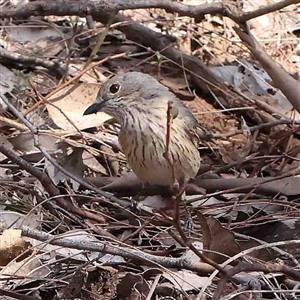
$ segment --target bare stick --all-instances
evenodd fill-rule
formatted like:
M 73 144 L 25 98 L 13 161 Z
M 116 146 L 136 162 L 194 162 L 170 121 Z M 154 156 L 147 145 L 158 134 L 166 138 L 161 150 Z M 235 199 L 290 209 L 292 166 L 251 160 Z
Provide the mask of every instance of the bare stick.
M 130 247 L 126 247 L 119 245 L 110 245 L 107 241 L 89 242 L 84 241 L 80 240 L 75 240 L 70 236 L 56 236 L 35 230 L 33 230 L 27 227 L 22 227 L 22 235 L 30 237 L 36 239 L 40 241 L 48 242 L 51 244 L 74 249 L 93 251 L 97 252 L 108 253 L 114 255 L 119 255 L 126 258 L 140 261 L 141 259 L 146 262 L 150 265 L 158 265 L 163 266 L 169 268 L 182 268 L 195 271 L 201 274 L 207 274 L 213 272 L 214 268 L 204 263 L 199 263 L 191 262 L 187 259 L 179 258 L 164 257 L 148 254 Z
M 173 103 L 172 101 L 168 101 L 167 114 L 167 125 L 166 130 L 167 128 L 166 137 L 166 144 L 165 151 L 163 154 L 163 156 L 166 160 L 169 166 L 171 171 L 172 179 L 173 184 L 175 184 L 175 177 L 174 162 L 171 158 L 170 153 L 170 147 L 171 129 L 172 121 L 174 117 L 173 116 L 171 111 L 173 107 L 172 105 Z
M 232 27 L 241 39 L 246 47 L 250 50 L 252 54 L 261 64 L 272 79 L 274 83 L 282 92 L 290 102 L 296 110 L 300 113 L 300 86 L 299 82 L 294 78 L 271 58 L 271 57 L 266 54 L 264 50 L 247 28 L 243 31 L 237 27 Z
M 204 262 L 212 266 L 221 272 L 225 274 L 225 270 L 216 263 L 203 255 L 198 250 L 189 240 L 182 229 L 180 222 L 180 216 L 179 209 L 181 197 L 185 190 L 186 185 L 180 186 L 180 190 L 173 190 L 172 200 L 175 200 L 174 214 L 173 221 L 175 227 L 179 233 L 184 243 Z M 176 183 L 175 181 L 174 162 L 171 160 L 169 151 L 170 149 L 171 127 L 172 121 L 174 117 L 172 113 L 172 106 L 173 102 L 168 100 L 167 117 L 167 123 L 166 142 L 166 146 L 165 151 L 163 155 L 167 161 L 170 167 L 172 173 L 174 186 Z
M 38 1 L 31 1 L 26 4 L 13 9 L 2 10 L 0 13 L 0 18 L 19 17 L 25 18 L 32 16 L 61 15 L 59 16 L 70 15 L 74 15 L 85 16 L 90 15 L 95 18 L 98 14 L 105 13 L 110 14 L 119 10 L 150 8 L 162 8 L 169 12 L 176 13 L 182 16 L 188 16 L 200 20 L 207 14 L 217 14 L 229 17 L 230 18 L 238 23 L 247 21 L 265 14 L 273 12 L 286 7 L 290 5 L 299 3 L 299 0 L 286 0 L 260 7 L 250 12 L 243 12 L 239 13 L 234 11 L 229 5 L 225 5 L 222 3 L 215 3 L 195 5 L 190 5 L 176 1 L 166 0 L 162 0 L 158 1 L 154 0 L 134 0 L 126 1 L 120 0 L 110 1 L 104 0 L 82 1 L 58 0 L 54 1 L 40 0 Z

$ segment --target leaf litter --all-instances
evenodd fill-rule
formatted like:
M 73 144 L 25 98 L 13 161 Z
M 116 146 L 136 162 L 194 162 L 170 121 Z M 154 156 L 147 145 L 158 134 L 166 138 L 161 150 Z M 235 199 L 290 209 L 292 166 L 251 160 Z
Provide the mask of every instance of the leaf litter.
M 1 144 L 49 176 L 66 203 L 73 205 L 69 211 L 55 202 L 58 196 L 50 195 L 33 175 L 24 171 L 14 162 L 1 155 L 0 170 L 1 241 L 0 245 L 2 289 L 24 288 L 30 283 L 32 290 L 40 290 L 37 295 L 42 299 L 48 299 L 55 292 L 67 299 L 78 297 L 85 299 L 142 299 L 151 293 L 151 286 L 156 284 L 154 296 L 168 296 L 177 299 L 194 299 L 208 283 L 207 294 L 210 298 L 215 287 L 208 277 L 210 273 L 157 265 L 151 270 L 145 260 L 128 258 L 122 251 L 112 254 L 105 251 L 77 250 L 71 245 L 59 246 L 24 237 L 18 229 L 24 226 L 60 237 L 71 237 L 75 244 L 105 245 L 118 249 L 126 248 L 170 259 L 185 259 L 196 265 L 201 261 L 178 236 L 172 225 L 172 212 L 163 217 L 155 211 L 167 205 L 156 189 L 144 196 L 141 184 L 130 170 L 117 141 L 119 126 L 105 113 L 83 117 L 83 112 L 95 99 L 101 83 L 114 72 L 134 70 L 150 73 L 168 87 L 192 110 L 201 125 L 212 139 L 202 140 L 199 146 L 203 161 L 199 176 L 193 183 L 205 191 L 204 195 L 190 186 L 180 208 L 181 225 L 191 242 L 211 260 L 221 263 L 247 249 L 254 248 L 261 243 L 299 240 L 299 210 L 298 205 L 300 192 L 299 161 L 300 151 L 298 114 L 283 94 L 274 86 L 267 73 L 254 61 L 250 60 L 246 50 L 237 40 L 231 22 L 221 17 L 207 15 L 198 23 L 188 17 L 174 18 L 174 14 L 158 9 L 127 10 L 126 15 L 159 32 L 167 31 L 177 37 L 177 48 L 186 53 L 198 57 L 208 65 L 209 69 L 244 95 L 244 102 L 233 99 L 203 95 L 195 83 L 193 77 L 174 64 L 134 44 L 118 31 L 110 30 L 98 52 L 98 60 L 112 53 L 119 53 L 126 48 L 132 51 L 126 58 L 118 58 L 88 71 L 80 80 L 61 89 L 48 99 L 47 95 L 63 83 L 46 65 L 33 67 L 21 63 L 3 62 L 0 83 L 1 98 L 6 97 L 38 128 L 38 142 L 51 156 L 50 162 L 37 147 L 33 134 L 10 121 L 20 122 L 0 99 Z M 1 45 L 18 54 L 55 62 L 65 67 L 65 61 L 70 60 L 64 79 L 74 78 L 83 69 L 101 25 L 97 22 L 97 28 L 88 29 L 85 19 L 52 16 L 43 18 L 44 27 L 34 18 L 23 29 L 22 22 L 12 19 L 10 26 L 2 27 Z M 293 20 L 293 9 L 279 15 L 283 24 L 268 15 L 250 21 L 251 29 L 257 36 L 271 41 L 264 43 L 265 49 L 287 70 L 292 73 L 297 69 L 295 54 L 296 41 L 294 33 L 286 31 L 279 45 L 275 29 Z M 299 259 L 299 250 L 286 244 L 283 249 L 287 254 L 283 256 L 274 250 L 272 255 L 257 251 L 250 254 L 266 264 L 280 258 L 290 267 Z M 72 174 L 124 200 L 128 204 L 122 207 L 86 188 L 55 167 L 52 160 Z M 95 213 L 102 216 L 106 222 L 100 225 L 87 213 Z M 228 294 L 237 290 L 228 283 L 224 292 Z M 276 279 L 286 285 L 287 275 Z M 257 279 L 265 279 L 264 275 L 251 273 Z M 37 108 L 32 109 L 41 99 L 47 98 Z M 31 78 L 35 91 L 29 83 L 26 76 Z M 65 287 L 54 284 L 59 279 Z M 261 31 L 261 24 L 270 29 Z M 254 94 L 257 101 L 248 101 Z M 249 237 L 242 239 L 237 234 Z M 51 210 L 44 203 L 50 203 Z

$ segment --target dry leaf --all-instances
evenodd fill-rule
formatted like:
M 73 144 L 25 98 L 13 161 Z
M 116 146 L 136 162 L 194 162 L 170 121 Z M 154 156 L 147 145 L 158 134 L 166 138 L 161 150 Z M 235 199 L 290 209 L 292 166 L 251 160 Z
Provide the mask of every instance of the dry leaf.
M 0 95 L 4 95 L 4 94 L 12 91 L 15 85 L 17 79 L 15 74 L 12 71 L 1 64 L 0 65 Z M 6 104 L 2 103 L 2 99 L 1 101 L 0 99 L 2 106 L 6 107 Z
M 107 77 L 102 74 L 97 68 L 92 68 L 94 69 L 89 70 L 82 75 L 81 77 L 81 81 L 84 82 L 91 84 L 97 84 L 99 88 L 99 82 L 102 83 L 106 81 L 107 79 Z M 77 75 L 84 67 L 85 62 L 77 62 L 75 63 L 70 63 L 69 65 L 68 74 L 72 76 L 77 76 Z
M 79 137 L 83 136 L 81 134 L 77 134 L 73 132 L 60 130 L 40 130 L 38 136 L 40 146 L 44 147 L 46 149 L 51 152 L 58 149 L 56 143 L 60 142 L 64 142 L 68 144 L 73 147 L 77 147 L 87 149 L 91 153 L 95 155 L 99 153 L 96 149 L 85 144 L 83 144 L 81 140 L 77 141 Z M 39 151 L 34 144 L 33 136 L 31 132 L 23 132 L 13 137 L 8 138 L 8 141 L 13 145 L 13 149 L 18 150 L 22 152 L 27 154 L 31 153 L 35 153 Z M 84 137 L 86 133 L 82 132 Z M 89 136 L 94 136 L 90 134 Z
M 107 176 L 109 175 L 107 171 L 92 154 L 87 151 L 84 151 L 82 155 L 83 163 L 91 169 L 96 172 L 101 173 Z
M 194 290 L 200 288 L 205 285 L 208 279 L 208 277 L 202 277 L 196 274 L 186 270 L 181 270 L 183 271 L 171 272 L 173 271 L 164 272 L 163 275 L 164 277 L 174 284 L 174 285 L 178 290 L 182 290 L 187 291 Z
M 225 255 L 231 257 L 235 255 L 240 252 L 240 248 L 233 235 L 229 229 L 223 227 L 220 222 L 216 219 L 212 217 L 206 219 L 204 215 L 199 212 L 197 214 L 199 221 L 201 225 L 203 236 L 203 245 L 204 249 L 210 250 L 214 252 L 207 252 L 206 256 L 211 259 L 218 263 L 224 262 L 227 258 Z M 224 255 L 220 255 L 223 253 Z
M 23 260 L 19 261 L 13 261 L 10 263 L 0 271 L 0 279 L 6 279 L 4 280 L 0 280 L 0 287 L 1 283 L 6 285 L 8 283 L 7 280 L 8 275 L 12 275 L 12 277 L 9 281 L 10 283 L 13 282 L 17 285 L 15 286 L 27 284 L 36 280 L 46 278 L 51 271 L 47 266 L 43 264 L 38 256 L 35 253 L 33 257 L 29 257 Z
M 34 229 L 39 229 L 41 224 L 39 219 L 37 215 L 35 214 L 24 215 L 20 213 L 6 210 L 0 210 L 0 230 L 9 229 L 7 228 L 13 229 L 11 228 L 18 229 L 22 227 L 22 226 L 26 226 L 31 228 Z
M 9 26 L 11 27 L 7 28 L 7 32 L 9 37 L 12 41 L 16 41 L 22 43 L 30 42 L 34 43 L 42 39 L 46 39 L 46 38 L 50 40 L 56 38 L 61 38 L 61 34 L 58 29 L 53 27 L 47 26 L 39 27 L 35 26 L 29 27 L 31 26 Z
M 102 125 L 106 121 L 112 118 L 105 113 L 99 112 L 96 114 L 88 115 L 84 116 L 83 114 L 86 109 L 94 102 L 98 91 L 100 87 L 98 84 L 92 84 L 82 83 L 77 86 L 73 85 L 61 90 L 49 99 L 49 103 L 45 103 L 49 114 L 52 119 L 57 126 L 63 129 L 76 131 L 75 125 L 80 131 L 87 128 L 96 127 Z
M 236 140 L 232 139 L 229 140 L 229 144 L 221 143 L 219 145 L 219 153 L 221 154 L 222 158 L 225 163 L 231 163 L 243 160 L 250 154 L 252 149 L 253 149 L 253 140 L 250 129 L 243 117 L 241 117 L 241 126 L 242 134 L 241 138 L 237 138 Z
M 146 295 L 148 295 L 150 290 L 149 286 L 145 279 L 141 275 L 128 272 L 122 279 L 117 287 L 118 295 L 124 298 L 129 299 L 135 299 L 135 296 L 139 296 L 136 299 L 145 299 Z
M 31 132 L 22 132 L 15 136 L 10 138 L 8 138 L 9 142 L 12 144 L 14 149 L 17 150 L 21 151 L 24 153 L 29 153 L 39 151 L 35 146 L 34 143 L 33 136 Z M 55 150 L 56 148 L 55 143 L 60 139 L 61 135 L 61 134 L 53 132 L 44 132 L 40 131 L 38 136 L 39 138 L 39 143 L 40 145 L 48 150 Z

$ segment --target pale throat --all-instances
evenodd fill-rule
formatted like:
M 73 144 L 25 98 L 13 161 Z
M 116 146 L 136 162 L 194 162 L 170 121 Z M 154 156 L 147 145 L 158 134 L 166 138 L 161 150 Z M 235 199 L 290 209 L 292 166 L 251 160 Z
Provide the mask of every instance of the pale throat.
M 149 113 L 149 108 L 135 107 L 131 107 L 131 110 L 123 111 L 122 116 L 119 117 L 121 127 L 122 129 L 133 133 L 133 131 L 137 133 L 145 133 L 151 128 L 155 133 L 159 132 L 164 135 L 166 131 L 167 121 L 167 117 L 166 110 L 161 108 L 151 109 L 151 113 Z

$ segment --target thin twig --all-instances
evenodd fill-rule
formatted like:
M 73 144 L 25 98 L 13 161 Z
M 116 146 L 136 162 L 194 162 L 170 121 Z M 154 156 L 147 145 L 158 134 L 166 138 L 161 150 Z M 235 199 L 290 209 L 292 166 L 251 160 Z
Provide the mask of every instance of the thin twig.
M 52 102 L 51 100 L 48 100 L 39 93 L 34 85 L 30 77 L 29 79 L 29 83 L 36 96 L 38 100 L 38 102 L 43 102 L 53 106 L 55 108 L 65 117 L 68 122 L 72 125 L 82 138 L 83 138 L 83 136 L 79 128 L 74 123 L 67 115 L 63 110 L 53 103 Z
M 155 279 L 152 284 L 151 287 L 151 288 L 147 296 L 146 300 L 151 300 L 152 296 L 154 292 L 157 287 L 159 281 L 162 275 L 163 274 L 158 274 L 155 278 Z
M 299 264 L 299 262 L 292 254 L 285 251 L 277 247 L 272 247 L 271 249 L 276 252 L 282 256 L 289 258 L 293 263 L 296 266 L 300 265 Z M 266 243 L 266 242 L 251 236 L 249 236 L 242 234 L 234 232 L 233 231 L 233 235 L 236 237 L 245 239 L 249 240 L 253 240 L 263 245 Z
M 171 132 L 171 128 L 172 124 L 173 116 L 171 111 L 173 107 L 172 105 L 173 103 L 172 101 L 168 101 L 167 112 L 167 123 L 166 130 L 167 128 L 166 135 L 166 142 L 165 151 L 163 154 L 163 156 L 166 160 L 170 168 L 172 177 L 172 183 L 175 184 L 175 178 L 174 161 L 172 161 L 170 154 L 170 144 Z
M 79 178 L 72 173 L 68 171 L 58 164 L 48 153 L 46 149 L 40 145 L 39 140 L 38 133 L 38 129 L 26 119 L 24 117 L 12 104 L 5 99 L 2 99 L 5 103 L 14 114 L 27 126 L 31 133 L 32 133 L 34 142 L 34 146 L 41 151 L 41 152 L 45 157 L 47 159 L 58 169 L 67 176 L 79 183 L 84 187 L 88 189 L 92 190 L 96 192 L 102 196 L 110 200 L 123 206 L 128 204 L 128 202 L 124 200 L 119 199 L 97 188 L 83 180 L 84 179 Z
M 91 212 L 74 206 L 71 202 L 65 201 L 58 188 L 54 186 L 51 180 L 47 174 L 34 167 L 28 162 L 21 157 L 16 154 L 11 150 L 5 146 L 0 144 L 0 152 L 7 156 L 11 161 L 15 163 L 28 172 L 40 181 L 42 185 L 49 194 L 50 196 L 54 197 L 59 205 L 63 207 L 67 210 L 82 216 L 83 217 L 90 218 L 100 223 L 104 223 L 105 222 L 104 218 L 100 215 L 95 214 Z M 46 202 L 45 206 L 51 213 L 57 216 L 57 214 L 50 205 L 49 206 Z
M 123 57 L 127 54 L 125 52 L 123 53 L 118 54 L 111 56 L 109 56 L 97 62 L 92 63 L 84 69 L 82 71 L 78 72 L 76 76 L 73 77 L 73 78 L 57 87 L 57 88 L 48 94 L 45 98 L 46 100 L 50 100 L 50 98 L 58 92 L 72 83 L 76 82 L 78 79 L 88 71 L 93 68 L 111 59 L 113 59 Z M 24 113 L 24 117 L 25 116 L 32 111 L 37 107 L 45 101 L 41 100 L 37 102 Z M 52 101 L 54 100 L 56 99 L 52 99 Z
M 234 272 L 236 275 L 238 272 L 245 271 L 253 271 L 256 267 L 256 271 L 260 271 L 268 273 L 273 272 L 281 272 L 288 275 L 292 278 L 300 280 L 300 272 L 286 266 L 282 265 L 274 264 L 270 264 L 267 266 L 263 264 L 257 265 L 251 262 L 247 266 L 243 265 L 243 269 L 238 269 L 234 267 L 233 271 L 229 270 L 228 271 L 225 276 L 228 275 L 232 276 Z M 295 244 L 300 244 L 300 240 L 291 240 L 287 241 L 283 241 L 271 243 L 265 243 L 264 245 L 260 245 L 240 252 L 234 256 L 230 258 L 220 265 L 224 268 L 236 260 L 242 257 L 251 253 L 251 252 L 270 247 L 279 246 L 283 246 Z M 214 271 L 209 278 L 202 288 L 198 296 L 199 300 L 204 295 L 205 291 L 212 281 L 214 277 L 218 274 L 218 271 Z M 221 288 L 217 291 L 220 292 Z
M 13 120 L 3 116 L 0 116 L 0 122 L 4 123 L 4 124 L 17 129 L 21 131 L 27 131 L 28 129 L 27 127 L 17 121 Z
M 180 211 L 179 209 L 181 198 L 186 189 L 186 185 L 184 184 L 180 188 L 175 190 L 173 186 L 172 194 L 172 198 L 175 202 L 174 212 L 173 223 L 184 243 L 204 262 L 212 266 L 224 274 L 225 270 L 216 263 L 208 258 L 198 251 L 198 250 L 189 240 L 182 229 L 180 222 Z M 176 184 L 175 180 L 174 163 L 171 159 L 169 149 L 170 151 L 171 128 L 173 118 L 172 110 L 172 106 L 173 102 L 168 100 L 167 115 L 167 122 L 166 143 L 166 147 L 163 156 L 167 161 L 171 170 L 173 179 L 173 185 Z

